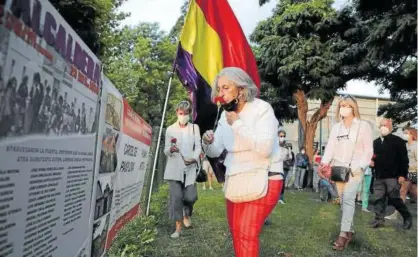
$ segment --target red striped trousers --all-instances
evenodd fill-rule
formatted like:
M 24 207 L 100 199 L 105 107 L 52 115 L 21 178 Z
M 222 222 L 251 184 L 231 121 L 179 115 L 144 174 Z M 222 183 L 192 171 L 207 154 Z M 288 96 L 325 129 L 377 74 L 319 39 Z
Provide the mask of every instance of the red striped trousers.
M 255 201 L 240 203 L 233 203 L 226 199 L 227 211 L 227 217 L 230 230 L 232 236 L 234 249 L 236 257 L 259 257 L 259 247 L 260 243 L 259 238 L 265 220 L 275 207 L 280 196 L 283 184 L 283 180 L 269 180 L 268 192 L 266 196 Z

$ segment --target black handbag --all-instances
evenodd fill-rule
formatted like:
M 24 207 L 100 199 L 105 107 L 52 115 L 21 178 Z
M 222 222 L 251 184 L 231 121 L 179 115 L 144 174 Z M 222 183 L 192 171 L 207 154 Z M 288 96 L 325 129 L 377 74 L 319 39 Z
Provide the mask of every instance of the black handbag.
M 201 183 L 206 182 L 208 179 L 207 175 L 205 171 L 205 170 L 202 169 L 202 167 L 198 167 L 197 170 L 196 182 Z
M 202 160 L 201 162 L 200 157 L 199 155 L 199 160 L 197 160 L 197 166 L 196 171 L 197 175 L 196 178 L 196 182 L 201 183 L 206 182 L 208 179 L 207 173 L 205 171 L 202 166 Z M 193 134 L 195 137 L 195 132 L 194 125 L 193 123 Z M 193 147 L 193 152 L 195 149 L 195 142 L 194 140 Z
M 332 166 L 331 169 L 331 175 L 330 180 L 337 182 L 348 182 L 349 180 L 350 174 L 353 178 L 354 176 L 351 168 L 351 164 L 353 157 L 355 148 L 358 138 L 359 131 L 361 126 L 361 122 L 360 120 L 359 128 L 357 133 L 356 138 L 354 145 L 354 147 L 349 165 L 348 167 L 342 166 Z
M 337 182 L 348 182 L 349 180 L 349 175 L 354 176 L 352 172 L 351 167 L 338 166 L 335 166 L 331 167 L 331 175 L 330 180 Z

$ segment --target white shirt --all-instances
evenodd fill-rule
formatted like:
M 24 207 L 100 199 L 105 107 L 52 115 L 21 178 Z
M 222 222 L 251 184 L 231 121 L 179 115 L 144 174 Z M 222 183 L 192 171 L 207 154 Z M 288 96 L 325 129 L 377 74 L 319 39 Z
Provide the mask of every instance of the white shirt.
M 322 160 L 322 164 L 330 164 L 333 166 L 343 166 L 348 167 L 350 163 L 353 171 L 357 170 L 359 168 L 365 170 L 370 164 L 373 153 L 373 141 L 371 128 L 367 122 L 354 118 L 352 122 L 351 127 L 347 129 L 341 121 L 333 126 L 329 138 Z
M 218 126 L 215 132 L 213 144 L 207 145 L 201 145 L 209 157 L 218 157 L 225 148 L 228 152 L 224 164 L 226 167 L 226 176 L 251 171 L 257 168 L 263 168 L 267 169 L 271 160 L 270 171 L 275 172 L 283 172 L 283 161 L 287 153 L 280 150 L 277 134 L 278 132 L 278 123 L 273 110 L 270 104 L 257 98 L 252 101 L 245 104 L 239 115 L 240 118 L 231 125 L 229 125 L 226 119 L 225 112 L 221 115 Z
M 197 164 L 193 164 L 186 166 L 181 155 L 183 155 L 185 159 L 193 159 L 198 160 L 201 152 L 201 140 L 199 127 L 195 124 L 193 124 L 194 128 L 194 136 L 193 133 L 193 129 L 192 124 L 188 123 L 186 127 L 182 128 L 177 121 L 166 129 L 165 145 L 164 152 L 168 159 L 164 175 L 164 179 L 167 180 L 184 181 L 184 173 L 186 176 L 185 186 L 194 184 L 196 179 L 196 172 Z M 176 147 L 179 149 L 179 153 L 171 153 L 170 149 L 172 145 L 171 140 L 176 137 Z M 193 144 L 195 144 L 195 148 L 193 152 Z

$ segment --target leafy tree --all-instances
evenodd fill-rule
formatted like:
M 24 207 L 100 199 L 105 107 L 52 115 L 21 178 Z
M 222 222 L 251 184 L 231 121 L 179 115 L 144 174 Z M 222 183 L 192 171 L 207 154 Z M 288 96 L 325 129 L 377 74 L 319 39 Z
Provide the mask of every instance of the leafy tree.
M 117 43 L 117 36 L 119 32 L 118 27 L 121 21 L 126 18 L 129 14 L 121 12 L 117 10 L 126 0 L 80 0 L 76 1 L 72 0 L 50 0 L 51 3 L 93 52 L 95 54 L 103 61 L 109 56 Z
M 417 2 L 406 0 L 385 0 L 379 1 L 355 0 L 353 5 L 355 10 L 352 14 L 359 17 L 361 26 L 368 26 L 368 34 L 363 43 L 363 47 L 368 50 L 367 58 L 373 65 L 367 75 L 366 79 L 370 81 L 375 81 L 382 89 L 386 89 L 390 92 L 391 98 L 396 103 L 380 106 L 378 114 L 383 114 L 387 117 L 393 119 L 395 123 L 400 123 L 413 120 L 417 122 L 417 14 Z
M 272 16 L 259 24 L 251 36 L 251 40 L 258 44 L 259 52 L 258 64 L 262 80 L 278 89 L 276 95 L 282 99 L 289 99 L 293 98 L 297 106 L 297 116 L 301 123 L 304 132 L 304 142 L 308 154 L 311 158 L 313 154 L 313 142 L 318 122 L 326 116 L 337 90 L 343 88 L 346 82 L 358 76 L 366 64 L 360 63 L 359 59 L 364 54 L 363 50 L 352 46 L 352 43 L 347 41 L 342 31 L 352 28 L 353 19 L 345 15 L 346 19 L 342 21 L 338 20 L 337 12 L 331 7 L 332 1 L 324 0 L 303 1 L 295 3 L 289 0 L 284 0 L 279 2 Z M 321 103 L 319 108 L 308 119 L 308 99 L 320 99 Z M 361 34 L 359 29 L 356 33 L 359 41 Z
M 286 95 L 280 92 L 280 88 L 272 86 L 269 82 L 262 81 L 260 92 L 260 98 L 268 102 L 272 105 L 275 115 L 279 122 L 280 126 L 285 122 L 289 122 L 294 121 L 297 117 L 296 107 L 292 96 Z M 257 60 L 260 59 L 260 48 L 256 45 L 251 46 L 251 47 L 254 54 Z
M 280 126 L 282 126 L 284 122 L 291 122 L 297 119 L 297 108 L 294 101 L 292 95 L 286 95 L 282 94 L 280 88 L 273 86 L 267 82 L 262 81 L 260 92 L 260 98 L 268 102 L 272 105 L 275 115 L 279 122 Z
M 181 14 L 179 18 L 177 20 L 175 24 L 171 30 L 170 30 L 169 35 L 170 39 L 174 42 L 172 43 L 178 43 L 179 39 L 184 23 L 185 18 L 188 10 L 189 2 L 188 0 L 185 0 L 181 8 Z
M 133 108 L 148 122 L 153 126 L 160 125 L 163 108 L 170 74 L 176 49 L 176 45 L 171 42 L 169 38 L 159 27 L 158 23 L 141 23 L 133 28 L 125 27 L 121 32 L 119 45 L 117 47 L 117 54 L 109 58 L 109 64 L 105 67 L 105 73 L 115 85 L 123 94 Z M 182 99 L 187 98 L 187 93 L 178 81 L 173 78 L 171 92 L 167 109 L 167 125 L 172 123 L 176 120 L 174 109 L 175 104 Z

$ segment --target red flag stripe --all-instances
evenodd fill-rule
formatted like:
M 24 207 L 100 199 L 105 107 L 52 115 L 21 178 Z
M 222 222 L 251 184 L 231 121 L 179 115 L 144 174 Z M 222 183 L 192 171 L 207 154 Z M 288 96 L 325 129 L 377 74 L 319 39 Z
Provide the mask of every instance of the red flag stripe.
M 223 63 L 224 67 L 238 67 L 246 71 L 254 81 L 258 88 L 260 88 L 260 80 L 254 55 L 249 45 L 244 33 L 227 0 L 196 0 L 196 2 L 204 13 L 206 21 L 218 34 L 221 40 L 223 57 Z

